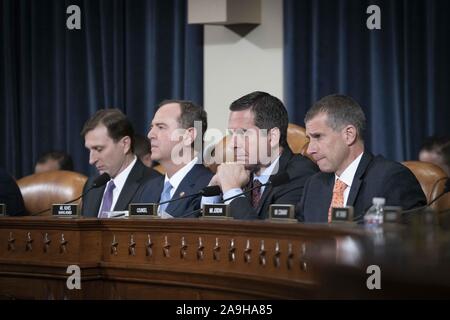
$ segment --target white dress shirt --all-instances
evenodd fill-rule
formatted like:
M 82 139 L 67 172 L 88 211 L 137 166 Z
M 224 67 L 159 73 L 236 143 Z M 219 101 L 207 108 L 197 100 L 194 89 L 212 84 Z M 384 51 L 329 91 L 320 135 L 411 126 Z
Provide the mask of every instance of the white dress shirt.
M 194 166 L 197 163 L 198 159 L 196 156 L 193 160 L 184 166 L 180 169 L 170 178 L 169 178 L 166 173 L 164 182 L 165 184 L 168 180 L 172 186 L 170 193 L 171 198 L 173 197 L 175 192 L 182 181 Z
M 361 153 L 342 173 L 339 177 L 335 173 L 335 182 L 338 178 L 347 185 L 347 187 L 344 191 L 344 207 L 347 203 L 347 202 L 352 183 L 355 175 L 363 153 Z
M 125 184 L 129 174 L 131 171 L 137 160 L 137 156 L 134 156 L 133 161 L 121 172 L 113 179 L 112 179 L 115 185 L 115 187 L 113 190 L 113 197 L 112 201 L 111 210 L 112 211 L 116 204 L 122 190 Z M 98 216 L 102 207 L 103 203 L 103 198 L 99 208 Z M 104 193 L 105 193 L 107 188 L 105 188 Z
M 222 199 L 226 199 L 237 195 L 243 193 L 242 188 L 233 188 L 224 193 L 222 197 L 220 196 L 206 197 L 202 197 L 201 205 L 206 204 L 221 203 Z M 262 185 L 268 182 L 271 175 L 278 173 L 278 167 L 280 155 L 271 163 L 271 165 L 264 170 L 261 175 L 257 176 L 256 173 L 253 177 L 253 180 L 259 180 Z M 264 192 L 265 186 L 261 186 L 261 196 Z M 226 201 L 224 202 L 228 204 L 234 199 Z M 240 195 L 243 197 L 246 195 Z

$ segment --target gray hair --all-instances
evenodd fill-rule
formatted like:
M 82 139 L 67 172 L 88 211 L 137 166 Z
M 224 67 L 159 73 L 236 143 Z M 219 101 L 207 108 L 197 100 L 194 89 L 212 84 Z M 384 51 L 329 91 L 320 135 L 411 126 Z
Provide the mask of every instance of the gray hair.
M 359 140 L 363 140 L 363 136 L 366 125 L 366 119 L 363 111 L 360 105 L 355 100 L 348 96 L 336 94 L 332 94 L 322 98 L 313 105 L 308 111 L 305 116 L 305 124 L 312 119 L 321 113 L 325 113 L 328 117 L 327 121 L 329 126 L 335 131 L 342 129 L 345 125 L 352 125 L 356 128 Z

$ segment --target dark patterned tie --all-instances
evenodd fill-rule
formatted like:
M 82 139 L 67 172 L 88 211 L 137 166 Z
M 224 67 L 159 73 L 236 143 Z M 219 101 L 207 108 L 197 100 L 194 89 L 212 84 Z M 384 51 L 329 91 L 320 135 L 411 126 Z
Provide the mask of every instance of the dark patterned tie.
M 252 207 L 257 209 L 259 201 L 261 197 L 261 182 L 257 179 L 255 179 L 254 178 L 252 187 L 256 189 L 254 189 L 251 192 L 251 199 Z M 255 188 L 256 186 L 257 188 Z

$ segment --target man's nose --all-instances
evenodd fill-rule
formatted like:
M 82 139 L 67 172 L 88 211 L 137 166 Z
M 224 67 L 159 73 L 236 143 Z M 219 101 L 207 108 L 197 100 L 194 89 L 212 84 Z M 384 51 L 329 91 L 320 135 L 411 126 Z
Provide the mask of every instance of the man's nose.
M 307 151 L 305 151 L 309 154 L 313 154 L 316 153 L 316 148 L 315 143 L 314 143 L 310 141 L 308 145 Z
M 90 152 L 89 159 L 89 163 L 90 165 L 94 165 L 97 161 L 97 158 L 91 150 Z
M 147 136 L 147 137 L 150 141 L 152 138 L 155 138 L 155 132 L 154 128 L 151 128 L 148 133 Z

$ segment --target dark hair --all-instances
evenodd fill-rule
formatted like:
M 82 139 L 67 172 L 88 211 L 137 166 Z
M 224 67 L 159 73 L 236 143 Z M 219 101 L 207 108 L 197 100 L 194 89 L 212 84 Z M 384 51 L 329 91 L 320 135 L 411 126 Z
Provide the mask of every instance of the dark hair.
M 346 125 L 352 125 L 356 128 L 358 135 L 358 139 L 363 140 L 363 136 L 366 125 L 366 119 L 363 111 L 360 105 L 355 100 L 348 96 L 337 94 L 332 94 L 322 98 L 313 105 L 307 112 L 304 120 L 305 124 L 316 116 L 321 113 L 326 113 L 328 116 L 328 125 L 334 130 L 340 130 Z
M 277 98 L 265 92 L 255 91 L 236 100 L 230 105 L 230 111 L 240 111 L 249 109 L 253 112 L 255 126 L 261 129 L 265 129 L 269 130 L 277 127 L 280 131 L 280 140 L 279 144 L 283 147 L 288 147 L 287 141 L 288 117 L 286 109 L 281 101 Z
M 440 152 L 443 147 L 448 144 L 450 144 L 450 138 L 445 136 L 441 136 L 433 135 L 434 136 L 427 137 L 424 141 L 420 149 L 421 150 Z
M 130 151 L 133 152 L 134 150 L 134 132 L 133 127 L 131 123 L 125 115 L 118 109 L 114 108 L 115 109 L 102 109 L 97 111 L 85 124 L 81 132 L 81 136 L 85 137 L 85 136 L 89 131 L 93 130 L 100 125 L 104 125 L 107 129 L 109 137 L 115 141 L 113 142 L 117 142 L 121 139 L 126 136 L 130 137 L 131 143 L 130 147 Z
M 64 170 L 73 171 L 73 166 L 74 168 L 72 157 L 68 154 L 64 152 L 60 151 L 52 151 L 44 154 L 39 157 L 37 161 L 38 164 L 42 164 L 46 162 L 51 159 L 57 161 L 59 165 L 59 170 Z
M 207 129 L 207 114 L 205 110 L 201 107 L 190 101 L 184 100 L 164 100 L 158 105 L 158 109 L 163 106 L 167 104 L 175 103 L 179 104 L 181 110 L 181 114 L 178 120 L 178 122 L 181 128 L 186 129 L 194 127 L 196 121 L 200 121 L 202 126 L 201 139 L 203 140 L 204 135 Z
M 151 153 L 151 147 L 150 140 L 146 137 L 142 135 L 138 134 L 135 134 L 134 141 L 134 153 L 137 157 L 141 158 L 141 157 Z
M 447 166 L 447 170 L 449 170 L 450 171 L 450 141 L 446 141 L 448 142 L 444 145 L 443 146 L 441 150 L 441 154 L 443 159 L 444 164 Z M 450 174 L 450 172 L 448 172 L 446 173 Z

